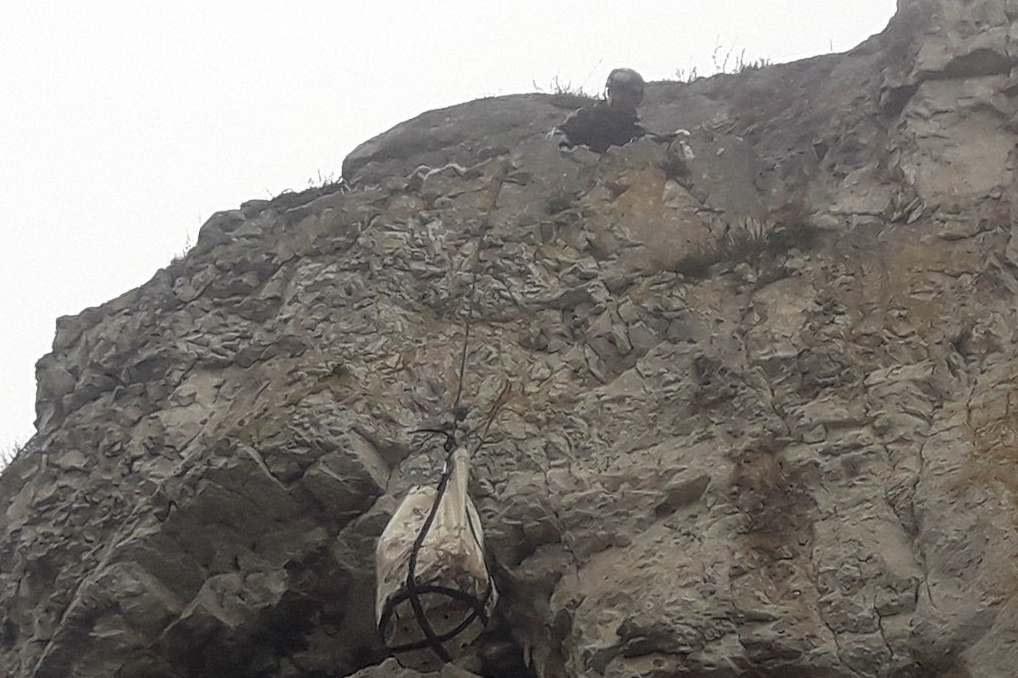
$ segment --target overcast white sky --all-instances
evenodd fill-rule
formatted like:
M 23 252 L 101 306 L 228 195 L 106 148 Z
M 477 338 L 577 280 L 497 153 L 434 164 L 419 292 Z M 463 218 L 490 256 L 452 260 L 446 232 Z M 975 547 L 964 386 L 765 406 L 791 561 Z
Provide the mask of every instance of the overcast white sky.
M 0 383 L 0 450 L 34 433 L 34 362 L 49 350 L 56 318 L 101 303 L 143 283 L 180 251 L 211 213 L 289 189 L 302 190 L 317 174 L 338 176 L 342 159 L 355 145 L 420 112 L 485 96 L 532 91 L 534 82 L 546 86 L 555 78 L 598 92 L 610 68 L 630 65 L 650 80 L 671 78 L 679 68 L 710 72 L 716 44 L 780 62 L 850 48 L 887 25 L 896 0 L 860 0 L 845 3 L 783 0 L 537 1 L 335 2 L 71 2 L 61 2 L 7 2 L 0 6 L 0 234 L 7 251 L 0 268 L 0 350 L 5 366 Z

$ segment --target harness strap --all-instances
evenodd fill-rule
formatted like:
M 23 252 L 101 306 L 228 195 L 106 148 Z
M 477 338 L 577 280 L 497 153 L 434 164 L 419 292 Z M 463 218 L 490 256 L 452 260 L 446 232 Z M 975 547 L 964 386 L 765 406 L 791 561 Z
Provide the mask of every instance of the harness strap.
M 455 628 L 435 637 L 439 643 L 443 643 L 455 637 L 467 628 L 476 620 L 480 620 L 482 625 L 487 625 L 487 619 L 484 608 L 489 597 L 491 588 L 489 582 L 489 589 L 486 593 L 484 601 L 480 603 L 472 596 L 456 589 L 433 585 L 418 587 L 418 593 L 440 593 L 469 604 L 472 608 L 470 614 Z M 430 639 L 388 647 L 391 652 L 403 652 L 433 647 Z M 399 604 L 411 596 L 408 592 L 403 592 L 393 598 L 387 606 L 383 617 L 382 628 L 390 621 L 391 615 Z

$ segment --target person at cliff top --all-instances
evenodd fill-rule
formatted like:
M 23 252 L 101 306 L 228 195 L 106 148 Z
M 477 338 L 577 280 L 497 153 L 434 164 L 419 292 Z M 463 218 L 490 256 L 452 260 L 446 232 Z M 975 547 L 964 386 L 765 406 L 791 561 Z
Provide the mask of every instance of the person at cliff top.
M 562 135 L 559 146 L 570 147 L 582 145 L 602 154 L 611 146 L 620 146 L 646 135 L 647 131 L 639 124 L 637 110 L 643 99 L 645 83 L 641 75 L 633 69 L 619 68 L 611 71 L 605 86 L 605 100 L 577 110 L 555 129 Z

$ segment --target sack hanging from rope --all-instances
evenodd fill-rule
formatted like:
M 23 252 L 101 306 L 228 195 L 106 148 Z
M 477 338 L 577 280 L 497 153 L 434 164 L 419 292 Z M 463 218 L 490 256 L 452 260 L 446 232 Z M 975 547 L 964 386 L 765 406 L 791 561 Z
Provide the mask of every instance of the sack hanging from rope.
M 405 497 L 380 538 L 376 550 L 376 620 L 384 644 L 403 666 L 424 672 L 433 671 L 467 653 L 467 648 L 483 630 L 499 597 L 486 567 L 483 535 L 478 514 L 468 495 L 469 454 L 459 447 L 448 458 L 437 488 L 415 487 Z

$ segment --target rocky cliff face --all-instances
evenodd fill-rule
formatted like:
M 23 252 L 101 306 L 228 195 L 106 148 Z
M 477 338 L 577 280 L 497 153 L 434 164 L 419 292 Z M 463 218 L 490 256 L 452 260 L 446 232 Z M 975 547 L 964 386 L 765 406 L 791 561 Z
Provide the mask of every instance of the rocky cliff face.
M 475 440 L 505 383 L 512 389 L 474 463 L 473 495 L 482 513 L 505 600 L 473 672 L 488 676 L 993 678 L 1013 675 L 1018 653 L 1018 344 L 1018 231 L 1014 226 L 1018 3 L 1001 0 L 903 0 L 889 28 L 851 52 L 688 84 L 654 83 L 642 118 L 654 131 L 688 130 L 673 143 L 643 140 L 606 153 L 562 152 L 543 136 L 576 102 L 542 94 L 488 99 L 425 114 L 362 145 L 344 163 L 349 185 L 250 203 L 211 218 L 193 251 L 142 286 L 107 304 L 59 321 L 52 352 L 38 362 L 38 434 L 0 480 L 0 674 L 14 678 L 244 676 L 295 678 L 396 675 L 372 632 L 372 548 L 403 490 L 436 474 L 440 449 L 408 431 L 450 419 L 466 315 L 473 317 L 463 392 L 464 427 Z

